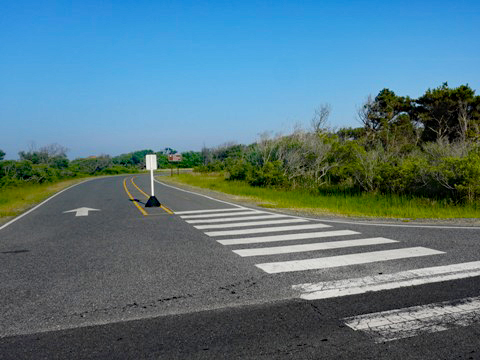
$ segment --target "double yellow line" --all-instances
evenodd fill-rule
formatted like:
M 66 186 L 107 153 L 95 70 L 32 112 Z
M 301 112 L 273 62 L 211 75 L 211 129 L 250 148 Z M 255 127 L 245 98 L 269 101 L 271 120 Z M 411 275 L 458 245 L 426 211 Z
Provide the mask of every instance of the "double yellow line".
M 144 216 L 148 216 L 149 214 L 144 210 L 146 209 L 142 208 L 134 198 L 128 189 L 126 183 L 127 178 L 124 178 L 123 185 L 126 192 L 129 198 Z M 133 180 L 136 177 L 131 177 L 130 180 L 134 187 L 148 199 L 150 196 L 137 186 Z M 163 205 L 160 205 L 162 209 L 169 214 L 174 214 L 173 211 Z

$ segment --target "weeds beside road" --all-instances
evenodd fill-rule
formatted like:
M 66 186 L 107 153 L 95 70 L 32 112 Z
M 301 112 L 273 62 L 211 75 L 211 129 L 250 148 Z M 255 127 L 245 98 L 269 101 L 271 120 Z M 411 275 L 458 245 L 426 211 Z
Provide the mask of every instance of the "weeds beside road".
M 4 188 L 0 190 L 0 224 L 5 223 L 15 216 L 20 214 L 54 194 L 72 185 L 86 180 L 88 178 L 77 178 L 53 183 L 34 184 L 15 187 Z
M 344 194 L 334 194 L 328 195 L 316 194 L 303 190 L 282 190 L 271 188 L 253 187 L 242 181 L 226 181 L 222 173 L 206 174 L 193 173 L 177 175 L 170 177 L 163 177 L 159 180 L 189 185 L 217 191 L 236 196 L 255 203 L 259 206 L 270 208 L 280 208 L 311 213 L 317 215 L 334 215 L 364 217 L 372 217 L 406 219 L 427 219 L 480 218 L 480 209 L 475 205 L 459 205 L 449 204 L 444 201 L 395 195 L 367 194 L 352 195 Z

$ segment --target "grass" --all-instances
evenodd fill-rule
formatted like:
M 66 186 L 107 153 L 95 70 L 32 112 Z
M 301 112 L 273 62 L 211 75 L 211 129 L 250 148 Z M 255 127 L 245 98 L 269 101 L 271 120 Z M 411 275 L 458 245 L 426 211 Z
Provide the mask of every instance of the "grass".
M 371 194 L 353 195 L 339 194 L 329 195 L 313 194 L 309 192 L 300 190 L 283 190 L 254 187 L 240 181 L 225 181 L 223 174 L 203 174 L 194 173 L 176 175 L 172 177 L 162 177 L 161 180 L 171 181 L 222 192 L 240 197 L 254 202 L 261 206 L 269 208 L 285 208 L 309 212 L 316 214 L 327 214 L 349 216 L 374 217 L 408 219 L 441 219 L 464 218 L 480 218 L 480 207 L 476 205 L 458 205 L 450 204 L 444 201 L 395 195 L 381 195 Z
M 10 218 L 18 215 L 39 203 L 55 193 L 81 181 L 85 180 L 85 178 L 78 178 L 58 182 L 56 183 L 32 184 L 9 188 L 4 189 L 0 189 L 0 224 L 7 222 Z

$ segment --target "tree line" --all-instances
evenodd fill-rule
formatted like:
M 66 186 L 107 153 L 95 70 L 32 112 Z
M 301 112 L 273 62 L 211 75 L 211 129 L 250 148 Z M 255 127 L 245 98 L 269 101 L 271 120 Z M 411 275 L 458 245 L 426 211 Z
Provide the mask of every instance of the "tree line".
M 157 154 L 158 168 L 168 168 L 172 166 L 184 168 L 191 168 L 201 164 L 201 152 L 190 151 L 182 153 L 182 161 L 174 165 L 170 164 L 167 156 L 178 152 L 174 149 L 168 148 L 155 152 L 149 149 L 136 151 L 112 157 L 108 155 L 93 156 L 86 158 L 80 158 L 70 161 L 67 156 L 68 148 L 57 144 L 52 144 L 40 148 L 19 152 L 19 160 L 4 160 L 6 153 L 0 149 L 0 188 L 29 184 L 51 182 L 83 176 L 102 175 L 110 175 L 126 173 L 136 173 L 145 168 L 145 154 Z
M 446 82 L 437 88 L 429 89 L 421 96 L 415 99 L 405 96 L 398 96 L 390 89 L 383 89 L 374 98 L 370 96 L 358 110 L 359 127 L 334 129 L 328 127 L 328 119 L 331 109 L 329 105 L 322 105 L 315 112 L 309 130 L 299 129 L 288 135 L 276 136 L 263 135 L 256 143 L 248 145 L 227 144 L 216 148 L 202 150 L 202 165 L 197 167 L 197 171 L 224 171 L 228 179 L 245 181 L 254 186 L 269 186 L 287 188 L 301 188 L 312 192 L 356 194 L 367 193 L 396 194 L 446 200 L 453 203 L 478 203 L 480 199 L 480 97 L 467 85 L 452 88 Z

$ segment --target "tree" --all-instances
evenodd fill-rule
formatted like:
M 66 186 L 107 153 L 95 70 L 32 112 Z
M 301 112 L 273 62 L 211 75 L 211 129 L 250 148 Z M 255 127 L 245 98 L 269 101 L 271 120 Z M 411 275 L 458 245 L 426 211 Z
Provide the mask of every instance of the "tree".
M 0 160 L 3 160 L 6 154 L 3 150 L 0 149 Z
M 186 168 L 192 168 L 198 166 L 202 164 L 202 157 L 200 152 L 190 151 L 186 152 L 182 152 L 182 161 L 179 165 L 179 167 Z
M 468 138 L 473 138 L 478 135 L 478 129 L 480 122 L 480 97 L 475 95 L 475 91 L 467 85 L 462 85 L 456 88 L 450 88 L 446 82 L 439 87 L 432 90 L 428 89 L 425 94 L 415 101 L 415 113 L 419 121 L 423 124 L 424 128 L 422 136 L 422 141 L 434 141 L 446 139 L 451 142 L 459 140 L 464 142 Z
M 331 105 L 326 103 L 321 105 L 316 109 L 315 109 L 313 118 L 311 120 L 311 126 L 314 133 L 318 134 L 323 133 L 327 131 L 327 124 L 328 118 L 331 112 Z
M 358 140 L 365 136 L 365 128 L 361 127 L 357 128 L 353 128 L 349 127 L 347 128 L 340 128 L 336 133 L 336 134 L 342 142 L 343 141 L 354 140 Z
M 37 151 L 34 144 L 30 144 L 30 148 L 29 152 L 21 151 L 19 153 L 20 160 L 28 160 L 35 164 L 59 164 L 59 158 L 66 159 L 66 154 L 69 150 L 64 146 L 54 143 L 42 147 Z M 63 160 L 60 162 L 64 162 Z
M 169 147 L 167 147 L 165 148 L 159 152 L 162 153 L 165 155 L 172 155 L 177 153 L 177 151 L 176 150 Z
M 382 89 L 373 100 L 370 96 L 358 112 L 358 117 L 364 126 L 367 143 L 371 146 L 375 146 L 379 141 L 387 151 L 392 147 L 397 147 L 407 143 L 416 142 L 417 138 L 417 127 L 411 116 L 412 108 L 410 97 L 404 97 L 398 96 L 392 91 L 388 89 Z
M 145 156 L 148 154 L 154 154 L 153 150 L 147 149 L 145 150 L 141 150 L 126 154 L 122 154 L 113 158 L 112 160 L 114 164 L 119 164 L 125 166 L 135 166 L 140 168 L 145 166 Z

